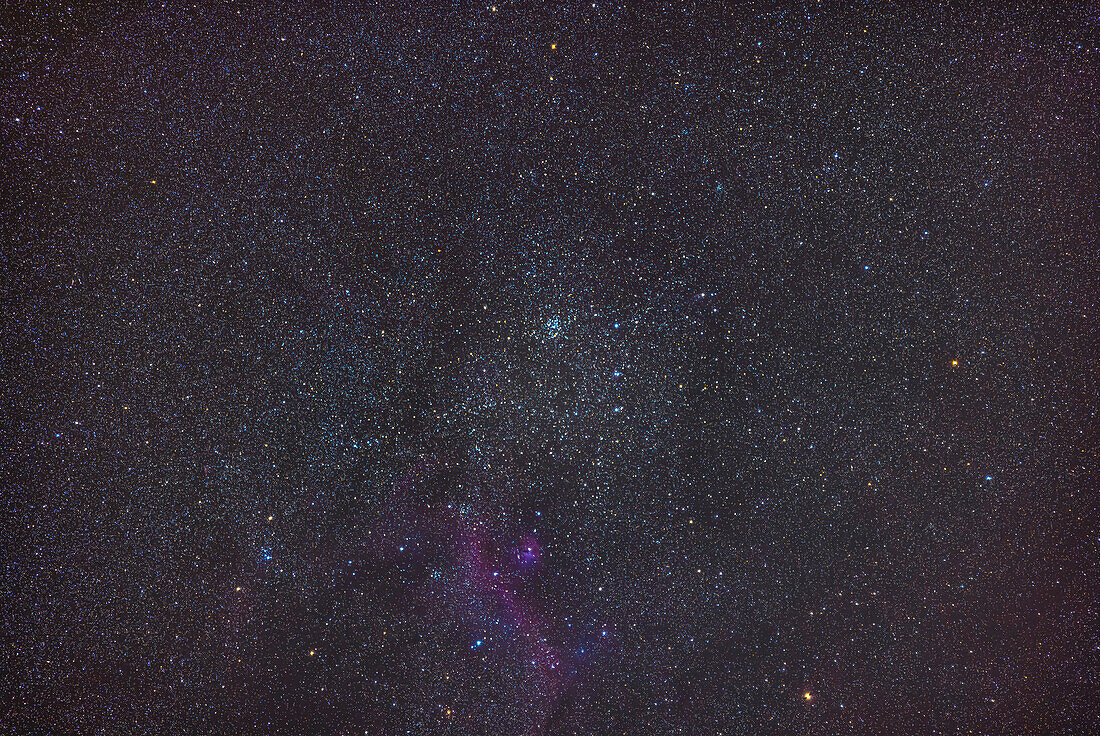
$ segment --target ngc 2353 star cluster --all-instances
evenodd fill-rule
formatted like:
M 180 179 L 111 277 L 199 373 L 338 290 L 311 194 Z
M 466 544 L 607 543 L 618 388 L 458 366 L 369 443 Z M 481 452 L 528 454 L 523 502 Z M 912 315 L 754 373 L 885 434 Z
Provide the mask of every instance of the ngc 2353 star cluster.
M 0 730 L 6 733 L 423 735 L 1082 734 L 1097 725 L 1096 300 L 1097 11 L 1086 2 L 1009 7 L 583 2 L 499 2 L 375 3 L 271 7 L 236 4 L 48 4 L 7 14 L 0 107 L 3 254 L 2 389 L 4 466 Z

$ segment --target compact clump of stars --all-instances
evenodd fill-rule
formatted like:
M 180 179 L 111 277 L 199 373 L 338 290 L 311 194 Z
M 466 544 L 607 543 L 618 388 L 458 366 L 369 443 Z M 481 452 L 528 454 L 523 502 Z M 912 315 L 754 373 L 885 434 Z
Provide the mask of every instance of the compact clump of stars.
M 584 734 L 1080 733 L 1097 720 L 1095 648 L 1094 381 L 1096 16 L 1081 9 L 931 10 L 803 5 L 774 9 L 589 2 L 545 6 L 505 3 L 350 10 L 138 7 L 25 11 L 8 33 L 12 60 L 0 98 L 6 283 L 2 346 L 6 516 L 0 722 L 13 732 L 549 735 Z

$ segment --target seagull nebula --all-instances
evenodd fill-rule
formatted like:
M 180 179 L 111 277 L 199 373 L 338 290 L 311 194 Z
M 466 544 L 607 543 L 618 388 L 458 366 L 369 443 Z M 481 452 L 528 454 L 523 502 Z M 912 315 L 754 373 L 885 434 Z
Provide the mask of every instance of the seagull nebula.
M 0 114 L 3 189 L 2 454 L 0 733 L 388 736 L 1083 735 L 1097 729 L 1096 324 L 1097 10 L 1089 5 L 596 2 L 382 2 L 354 3 L 14 3 L 5 16 Z

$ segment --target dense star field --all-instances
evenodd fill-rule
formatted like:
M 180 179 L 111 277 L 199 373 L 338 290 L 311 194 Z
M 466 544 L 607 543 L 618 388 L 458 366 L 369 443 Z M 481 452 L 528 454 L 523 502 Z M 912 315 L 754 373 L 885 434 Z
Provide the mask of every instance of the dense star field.
M 1098 723 L 1096 392 L 1097 7 L 926 11 L 808 3 L 787 9 L 598 2 L 385 4 L 341 10 L 147 6 L 7 12 L 2 42 L 2 389 L 0 732 L 6 733 L 546 736 L 785 734 L 1085 734 Z

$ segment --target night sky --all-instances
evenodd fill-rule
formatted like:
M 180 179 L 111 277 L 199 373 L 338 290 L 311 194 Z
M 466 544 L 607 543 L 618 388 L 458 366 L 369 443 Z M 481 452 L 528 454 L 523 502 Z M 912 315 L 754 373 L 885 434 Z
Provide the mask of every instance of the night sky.
M 951 11 L 803 4 L 788 9 L 598 2 L 503 3 L 388 3 L 336 10 L 136 5 L 6 12 L 1 38 L 0 137 L 2 520 L 0 524 L 0 730 L 4 733 L 547 736 L 798 734 L 1085 734 L 1098 724 L 1096 306 L 1097 6 Z

